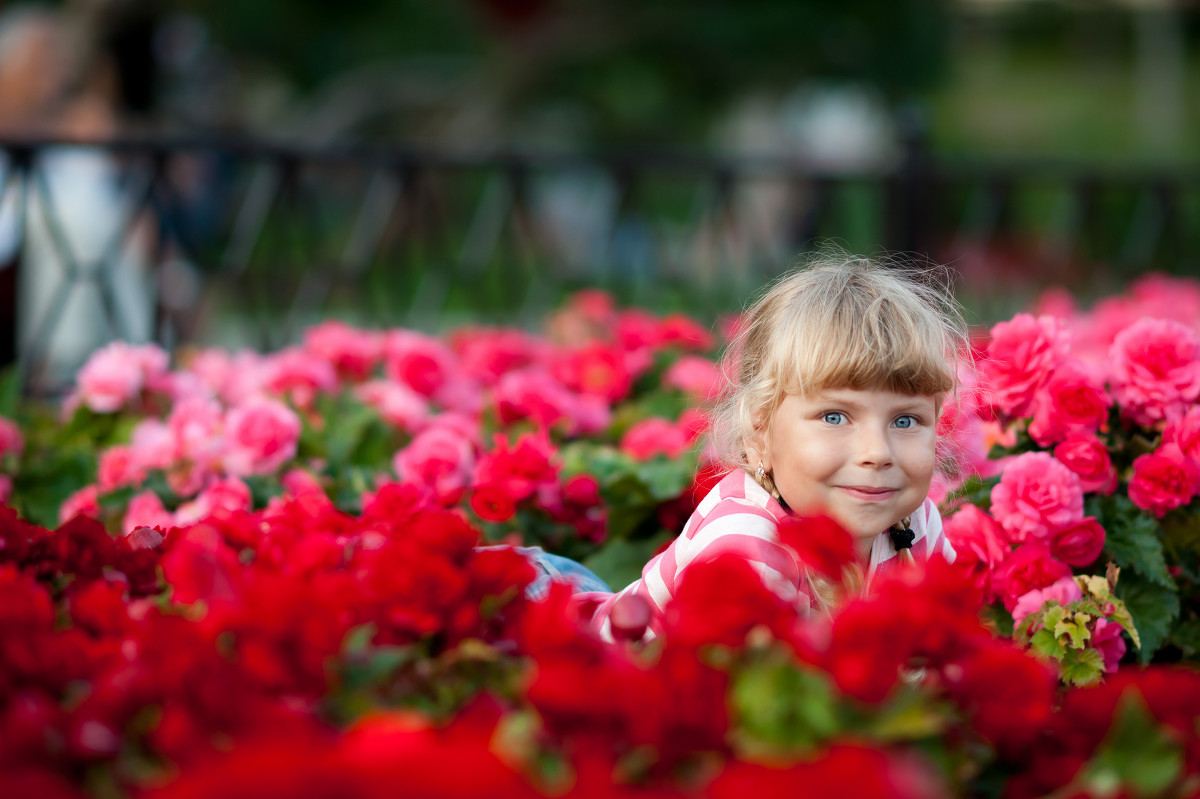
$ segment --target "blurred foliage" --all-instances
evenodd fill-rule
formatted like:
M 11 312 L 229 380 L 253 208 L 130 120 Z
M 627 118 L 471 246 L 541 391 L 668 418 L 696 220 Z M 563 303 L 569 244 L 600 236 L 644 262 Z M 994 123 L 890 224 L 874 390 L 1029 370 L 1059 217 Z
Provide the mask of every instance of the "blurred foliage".
M 500 109 L 512 121 L 524 114 L 556 114 L 595 142 L 697 141 L 710 122 L 746 90 L 788 90 L 808 79 L 858 80 L 877 87 L 886 98 L 903 99 L 932 86 L 945 73 L 949 25 L 945 2 L 877 3 L 872 0 L 812 0 L 804 2 L 710 0 L 706 2 L 613 0 L 462 0 L 438 3 L 403 0 L 332 4 L 315 0 L 261 0 L 250 4 L 181 0 L 186 8 L 205 20 L 215 38 L 242 60 L 253 58 L 268 63 L 302 89 L 312 89 L 331 76 L 375 62 L 402 61 L 428 69 L 430 56 L 462 72 L 459 88 L 447 101 L 477 101 Z

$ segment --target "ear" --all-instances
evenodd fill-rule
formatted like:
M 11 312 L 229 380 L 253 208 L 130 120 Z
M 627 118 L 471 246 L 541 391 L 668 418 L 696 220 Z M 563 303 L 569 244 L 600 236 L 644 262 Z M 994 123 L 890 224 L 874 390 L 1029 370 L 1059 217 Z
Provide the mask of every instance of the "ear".
M 769 448 L 767 444 L 765 432 L 761 430 L 755 430 L 745 441 L 746 463 L 754 470 L 761 464 L 764 469 L 768 473 L 772 471 Z

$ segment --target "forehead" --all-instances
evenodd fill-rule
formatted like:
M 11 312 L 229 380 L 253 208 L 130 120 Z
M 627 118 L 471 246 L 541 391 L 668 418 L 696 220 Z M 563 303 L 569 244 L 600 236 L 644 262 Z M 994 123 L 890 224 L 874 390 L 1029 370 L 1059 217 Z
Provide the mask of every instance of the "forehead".
M 780 406 L 823 408 L 827 406 L 850 410 L 885 410 L 889 412 L 898 412 L 907 410 L 920 411 L 936 410 L 939 404 L 939 395 L 910 394 L 898 393 L 885 388 L 869 389 L 841 388 L 822 388 L 803 393 L 792 393 L 785 396 Z

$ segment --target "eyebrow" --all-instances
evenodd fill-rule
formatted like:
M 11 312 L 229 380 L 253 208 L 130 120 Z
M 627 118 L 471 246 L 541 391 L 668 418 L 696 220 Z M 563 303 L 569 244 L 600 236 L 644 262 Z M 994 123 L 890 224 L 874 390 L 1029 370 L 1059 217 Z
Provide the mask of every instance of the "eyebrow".
M 864 407 L 863 403 L 856 401 L 853 393 L 843 393 L 847 390 L 834 389 L 819 392 L 819 396 L 812 398 L 815 405 L 830 403 L 843 406 L 853 410 L 859 410 Z M 930 399 L 923 396 L 914 396 L 900 401 L 892 410 L 897 411 L 927 411 L 924 401 Z M 937 410 L 937 403 L 935 399 L 933 403 L 935 413 Z

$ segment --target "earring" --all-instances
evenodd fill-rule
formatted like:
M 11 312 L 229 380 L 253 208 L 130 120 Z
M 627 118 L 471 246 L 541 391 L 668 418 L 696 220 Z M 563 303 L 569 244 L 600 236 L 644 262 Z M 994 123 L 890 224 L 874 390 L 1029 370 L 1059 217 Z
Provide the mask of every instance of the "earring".
M 765 470 L 761 462 L 758 467 L 756 474 L 759 479 L 763 479 L 766 475 Z

